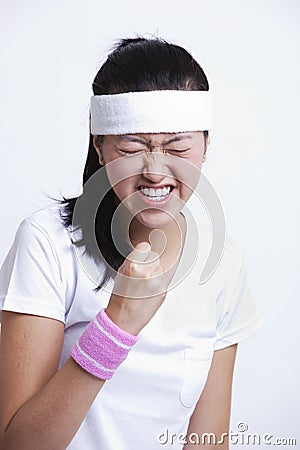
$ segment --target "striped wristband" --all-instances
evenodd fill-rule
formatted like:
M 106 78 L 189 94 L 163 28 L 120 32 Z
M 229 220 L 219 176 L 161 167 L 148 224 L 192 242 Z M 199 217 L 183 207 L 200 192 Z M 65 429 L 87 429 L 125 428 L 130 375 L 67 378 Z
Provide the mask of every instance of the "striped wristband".
M 98 378 L 106 380 L 110 379 L 120 364 L 124 361 L 133 345 L 137 342 L 139 338 L 126 332 L 120 328 L 113 322 L 109 318 L 103 308 L 89 324 L 80 337 L 78 341 L 73 347 L 71 351 L 71 357 L 86 371 Z

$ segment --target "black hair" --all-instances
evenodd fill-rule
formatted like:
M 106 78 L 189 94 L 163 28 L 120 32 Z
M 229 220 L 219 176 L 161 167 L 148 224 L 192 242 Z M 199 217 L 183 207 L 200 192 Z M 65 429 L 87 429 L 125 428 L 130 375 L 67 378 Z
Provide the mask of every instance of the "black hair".
M 163 90 L 198 90 L 209 91 L 209 85 L 205 73 L 188 51 L 178 45 L 172 44 L 160 38 L 151 38 L 138 37 L 129 39 L 123 39 L 117 42 L 112 52 L 108 55 L 107 59 L 98 72 L 92 84 L 94 95 L 100 95 L 138 91 Z M 111 221 L 119 200 L 111 187 L 98 207 L 94 227 L 97 244 L 101 253 L 107 262 L 105 272 L 96 290 L 101 289 L 109 280 L 113 273 L 111 266 L 116 272 L 123 262 L 126 256 L 121 255 L 116 248 L 112 239 L 111 230 Z M 69 227 L 73 223 L 73 215 L 76 202 L 83 199 L 86 183 L 96 171 L 105 169 L 99 163 L 98 155 L 93 144 L 93 136 L 90 134 L 89 148 L 83 174 L 83 193 L 79 197 L 59 199 L 61 206 L 60 211 L 64 226 Z M 79 245 L 84 245 L 86 253 L 95 258 L 95 256 L 89 246 L 89 240 L 82 231 L 82 239 L 72 244 Z M 83 228 L 82 224 L 76 224 L 78 228 Z M 204 131 L 206 138 L 209 132 Z M 132 250 L 128 246 L 128 253 Z

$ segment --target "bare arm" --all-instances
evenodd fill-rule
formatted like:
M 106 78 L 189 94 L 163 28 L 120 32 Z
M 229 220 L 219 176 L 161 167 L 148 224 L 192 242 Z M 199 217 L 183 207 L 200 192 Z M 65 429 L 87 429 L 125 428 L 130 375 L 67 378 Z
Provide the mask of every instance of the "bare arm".
M 187 435 L 187 443 L 183 450 L 208 449 L 228 450 L 228 436 L 222 437 L 222 433 L 228 433 L 230 421 L 231 398 L 233 371 L 237 347 L 237 343 L 224 349 L 215 351 L 211 367 L 205 387 L 197 404 L 189 424 Z M 210 445 L 207 436 L 204 444 L 201 443 L 201 437 L 204 433 L 213 433 L 216 437 L 216 442 L 220 441 L 215 446 L 212 439 Z M 196 433 L 200 438 L 200 444 L 190 443 L 188 438 L 191 433 Z M 196 438 L 190 438 L 195 441 Z
M 1 450 L 22 448 L 22 450 L 65 449 L 74 436 L 94 399 L 105 381 L 96 378 L 84 371 L 70 358 L 61 369 L 57 371 L 63 342 L 64 326 L 61 322 L 47 318 L 3 311 L 0 354 L 0 446 Z
M 105 381 L 97 378 L 84 371 L 71 357 L 59 371 L 58 367 L 64 338 L 64 324 L 59 321 L 43 317 L 3 311 L 0 353 L 0 450 L 13 450 L 22 448 L 22 450 L 65 449 L 75 435 L 87 412 Z M 149 243 L 141 243 L 136 247 L 119 269 L 120 273 L 133 277 L 134 282 L 133 289 L 127 277 L 122 289 L 129 296 L 123 297 L 112 294 L 107 309 L 108 316 L 119 326 L 129 333 L 136 334 L 148 323 L 164 300 L 164 294 L 153 295 L 153 289 L 161 288 L 161 271 L 159 258 L 152 262 L 153 256 L 149 254 L 151 249 Z M 143 301 L 133 302 L 129 294 L 139 288 L 142 293 Z M 150 261 L 140 267 L 139 261 Z

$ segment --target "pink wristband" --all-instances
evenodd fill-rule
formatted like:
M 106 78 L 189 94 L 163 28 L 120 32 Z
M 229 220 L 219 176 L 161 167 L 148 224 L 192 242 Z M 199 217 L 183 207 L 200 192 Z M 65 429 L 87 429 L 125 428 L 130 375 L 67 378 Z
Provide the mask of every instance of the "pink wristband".
M 113 322 L 109 318 L 103 308 L 96 316 L 94 320 L 90 322 L 77 342 L 73 347 L 71 351 L 71 357 L 86 371 L 98 378 L 106 380 L 110 379 L 120 364 L 124 361 L 133 345 L 137 342 L 139 338 L 126 332 L 120 328 Z

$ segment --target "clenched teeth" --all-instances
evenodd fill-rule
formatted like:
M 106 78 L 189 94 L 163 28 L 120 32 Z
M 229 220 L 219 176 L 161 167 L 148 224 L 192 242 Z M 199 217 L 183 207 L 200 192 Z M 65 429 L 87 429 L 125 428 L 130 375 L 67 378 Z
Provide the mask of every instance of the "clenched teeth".
M 143 187 L 141 185 L 140 189 L 143 194 L 149 197 L 165 197 L 170 193 L 171 187 L 172 186 L 168 186 L 161 188 L 158 189 Z

